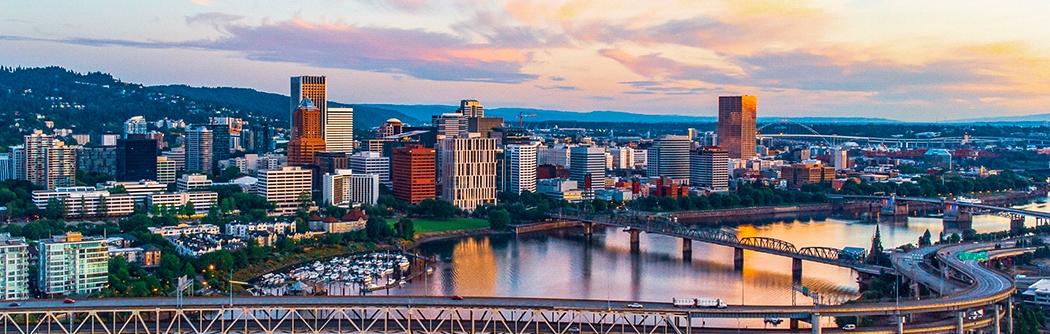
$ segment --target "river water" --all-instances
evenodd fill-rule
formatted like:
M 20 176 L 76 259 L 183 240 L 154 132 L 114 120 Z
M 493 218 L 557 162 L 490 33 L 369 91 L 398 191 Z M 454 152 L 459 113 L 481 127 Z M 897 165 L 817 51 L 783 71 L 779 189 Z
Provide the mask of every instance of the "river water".
M 733 248 L 694 242 L 691 259 L 683 259 L 681 239 L 642 233 L 639 254 L 630 253 L 629 234 L 618 229 L 597 228 L 590 242 L 582 234 L 582 229 L 567 229 L 527 234 L 475 237 L 432 242 L 419 246 L 422 254 L 437 255 L 440 260 L 431 276 L 379 294 L 491 296 L 596 299 L 670 302 L 672 297 L 699 297 L 720 298 L 731 304 L 793 305 L 791 259 L 746 250 L 743 271 L 733 270 Z M 868 249 L 877 225 L 880 230 L 885 248 L 914 243 L 928 228 L 936 239 L 943 229 L 940 217 L 908 217 L 906 222 L 873 222 L 850 218 L 817 216 L 780 218 L 772 221 L 744 222 L 722 228 L 741 237 L 759 236 L 776 238 L 793 243 L 796 247 L 821 246 L 840 248 L 850 246 Z M 849 269 L 804 261 L 802 284 L 826 297 L 824 302 L 838 303 L 858 296 L 857 276 Z M 1009 219 L 992 215 L 974 216 L 973 228 L 980 233 L 1009 229 Z M 1018 208 L 1047 211 L 1046 204 L 1032 203 Z M 811 305 L 812 301 L 798 294 L 793 302 L 799 305 Z

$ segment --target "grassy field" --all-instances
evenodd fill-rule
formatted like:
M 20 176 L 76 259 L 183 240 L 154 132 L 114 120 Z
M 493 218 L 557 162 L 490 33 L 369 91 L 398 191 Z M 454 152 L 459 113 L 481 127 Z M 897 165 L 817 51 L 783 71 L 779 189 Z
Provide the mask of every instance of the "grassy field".
M 413 219 L 414 227 L 416 233 L 441 232 L 460 230 L 469 229 L 484 228 L 489 226 L 488 221 L 480 219 L 462 218 L 452 218 L 447 220 L 417 219 Z

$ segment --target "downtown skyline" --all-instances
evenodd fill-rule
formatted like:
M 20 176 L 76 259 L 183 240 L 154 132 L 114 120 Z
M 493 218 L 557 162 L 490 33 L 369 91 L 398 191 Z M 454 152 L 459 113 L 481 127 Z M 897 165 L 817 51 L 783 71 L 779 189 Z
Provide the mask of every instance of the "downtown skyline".
M 908 121 L 935 121 L 970 118 L 1050 113 L 1050 36 L 1032 33 L 1050 28 L 1042 17 L 1050 11 L 1049 4 L 863 2 L 666 1 L 640 5 L 627 1 L 431 1 L 403 0 L 317 1 L 259 3 L 197 0 L 157 4 L 108 2 L 0 3 L 0 64 L 7 66 L 61 66 L 80 72 L 103 71 L 129 82 L 244 87 L 286 94 L 289 75 L 326 75 L 329 80 L 329 100 L 350 103 L 446 104 L 464 98 L 476 98 L 495 108 L 516 107 L 577 111 L 612 110 L 649 114 L 716 116 L 719 95 L 759 95 L 762 117 L 878 117 Z

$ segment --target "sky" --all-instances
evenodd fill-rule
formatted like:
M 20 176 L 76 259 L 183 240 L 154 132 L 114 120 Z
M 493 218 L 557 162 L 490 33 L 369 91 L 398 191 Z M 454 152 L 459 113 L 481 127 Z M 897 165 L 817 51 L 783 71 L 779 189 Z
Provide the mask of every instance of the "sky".
M 327 75 L 329 100 L 348 103 L 457 104 L 460 99 L 478 99 L 486 108 L 517 107 L 577 111 L 612 110 L 651 114 L 716 116 L 719 95 L 757 95 L 759 117 L 877 117 L 909 121 L 928 121 L 1050 113 L 1050 1 L 938 1 L 890 0 L 866 1 L 719 0 L 283 0 L 160 0 L 0 1 L 0 65 L 29 67 L 58 65 L 79 72 L 104 71 L 126 81 L 150 85 L 169 84 L 246 87 L 288 95 L 290 75 Z

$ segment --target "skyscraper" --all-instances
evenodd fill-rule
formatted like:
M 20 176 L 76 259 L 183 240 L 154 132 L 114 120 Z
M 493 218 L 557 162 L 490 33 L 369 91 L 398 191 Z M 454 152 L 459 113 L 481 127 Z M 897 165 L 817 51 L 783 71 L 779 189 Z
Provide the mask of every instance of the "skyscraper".
M 124 124 L 124 138 L 129 138 L 130 135 L 143 135 L 147 134 L 147 124 L 143 116 L 134 116 L 126 121 Z
M 466 137 L 469 130 L 468 123 L 468 119 L 459 113 L 447 113 L 445 114 L 432 116 L 432 125 L 437 127 L 437 135 L 442 136 L 445 138 L 458 137 Z
M 506 146 L 505 151 L 509 174 L 509 185 L 506 190 L 518 194 L 526 191 L 536 193 L 537 151 L 538 143 L 531 143 L 529 144 L 511 144 Z
M 484 110 L 482 106 L 479 101 L 475 100 L 461 100 L 461 104 L 459 110 L 458 108 L 457 113 L 461 114 L 465 117 L 471 118 L 472 117 L 484 117 Z
M 606 162 L 605 151 L 603 148 L 590 146 L 571 147 L 569 174 L 569 179 L 577 182 L 579 188 L 582 189 L 588 188 L 586 183 L 588 175 L 590 178 L 590 188 L 595 189 L 604 189 L 605 185 L 605 171 Z
M 156 140 L 147 138 L 143 135 L 136 135 L 132 134 L 131 138 L 123 139 L 118 139 L 117 143 L 116 172 L 114 179 L 117 181 L 129 181 L 150 180 L 157 181 L 157 144 Z
M 297 76 L 290 79 L 290 107 L 289 111 L 293 112 L 299 108 L 303 99 L 310 99 L 315 107 L 317 107 L 320 113 L 320 123 L 321 128 L 319 133 L 324 133 L 324 126 L 327 122 L 327 115 L 328 111 L 327 104 L 326 76 Z
M 464 210 L 472 211 L 479 206 L 496 203 L 496 140 L 485 138 L 445 138 L 440 140 L 441 168 L 440 182 L 442 191 L 441 196 L 445 200 Z
M 212 131 L 212 146 L 213 154 L 212 161 L 217 164 L 220 161 L 229 159 L 231 155 L 230 130 L 230 124 L 207 124 L 208 129 Z
M 748 159 L 756 155 L 756 124 L 757 96 L 720 96 L 719 101 L 717 134 L 718 138 L 718 146 L 727 151 L 730 159 Z
M 667 177 L 672 179 L 675 183 L 682 184 L 688 184 L 690 177 L 690 170 L 689 165 L 690 161 L 689 154 L 691 147 L 691 142 L 687 136 L 679 136 L 667 135 L 659 137 L 648 150 L 647 176 L 651 178 L 656 177 Z
M 322 136 L 321 117 L 320 109 L 313 105 L 309 98 L 304 98 L 297 109 L 293 113 L 291 129 L 291 137 L 288 143 L 288 164 L 291 166 L 300 166 L 313 164 L 316 153 L 325 151 L 326 144 Z
M 186 170 L 201 172 L 207 174 L 212 174 L 213 156 L 213 132 L 205 126 L 193 126 L 186 131 L 186 147 L 185 154 Z
M 355 174 L 372 174 L 379 175 L 380 182 L 390 187 L 390 158 L 382 156 L 379 152 L 364 151 L 348 156 L 348 163 L 349 167 Z
M 332 152 L 336 152 L 351 153 L 354 149 L 354 135 L 353 108 L 336 108 L 334 107 L 327 110 L 326 122 L 323 127 L 323 137 L 325 141 L 327 151 Z
M 415 205 L 427 198 L 436 198 L 436 150 L 419 145 L 393 148 L 392 160 L 393 170 L 391 175 L 395 199 Z
M 696 187 L 702 187 L 710 189 L 714 191 L 723 191 L 728 190 L 728 153 L 720 148 L 708 146 L 690 152 L 690 185 Z
M 268 153 L 271 149 L 273 145 L 274 129 L 266 122 L 253 124 L 250 132 L 253 138 L 252 142 L 255 153 L 262 154 Z

